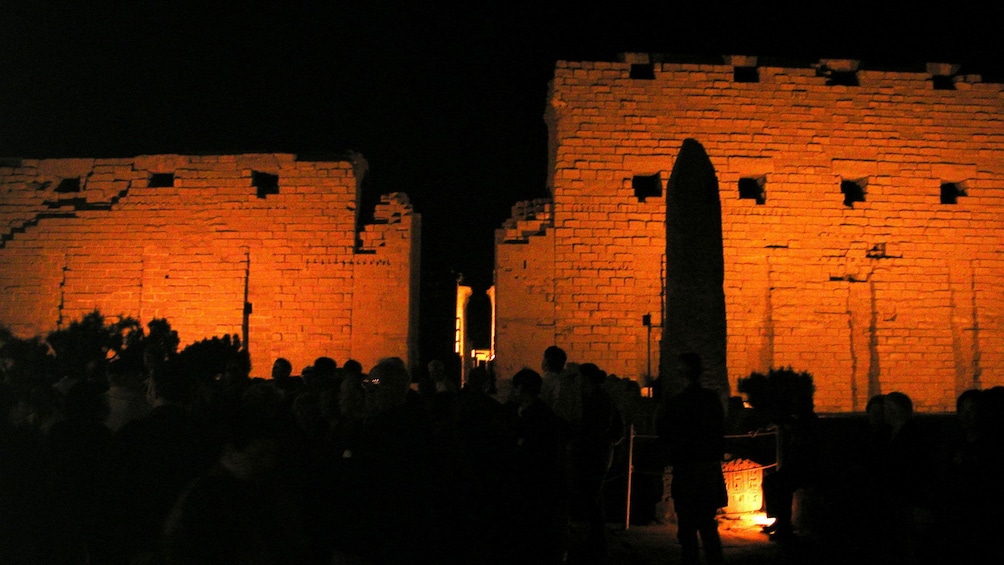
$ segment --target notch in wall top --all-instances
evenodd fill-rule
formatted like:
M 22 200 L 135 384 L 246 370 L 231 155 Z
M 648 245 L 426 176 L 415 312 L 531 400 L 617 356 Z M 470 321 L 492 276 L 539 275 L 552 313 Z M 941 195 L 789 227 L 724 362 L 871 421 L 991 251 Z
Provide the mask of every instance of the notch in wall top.
M 639 80 L 653 80 L 655 77 L 655 64 L 662 62 L 662 55 L 658 54 L 637 52 L 625 52 L 618 55 L 619 61 L 630 64 L 629 78 Z
M 932 85 L 935 90 L 956 90 L 956 78 L 961 68 L 961 65 L 956 65 L 944 63 L 927 63 L 926 67 L 928 72 L 931 76 Z
M 830 86 L 859 86 L 857 72 L 860 65 L 860 61 L 851 59 L 822 59 L 815 65 L 816 71 L 816 75 L 827 79 L 826 84 Z
M 757 57 L 753 56 L 739 55 L 727 55 L 722 57 L 726 64 L 733 66 L 733 81 L 743 83 L 755 83 L 759 82 L 759 74 L 757 66 Z
M 860 66 L 860 60 L 850 59 L 820 59 L 816 69 L 825 69 L 829 71 L 843 73 L 853 73 L 858 71 Z

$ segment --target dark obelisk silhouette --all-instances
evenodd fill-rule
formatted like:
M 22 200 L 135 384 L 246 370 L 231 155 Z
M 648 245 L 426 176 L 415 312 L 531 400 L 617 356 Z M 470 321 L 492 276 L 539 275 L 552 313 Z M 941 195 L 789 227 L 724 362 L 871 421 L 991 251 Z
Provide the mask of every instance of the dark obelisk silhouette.
M 723 285 L 724 273 L 721 208 L 718 183 L 713 166 L 702 145 L 693 139 L 685 139 L 667 182 L 666 216 L 666 311 L 660 348 L 660 376 L 664 393 L 676 394 L 685 384 L 676 371 L 679 353 L 694 350 L 703 357 L 706 375 L 702 380 L 704 386 L 717 389 L 724 399 L 728 396 L 729 387 L 726 366 L 726 315 Z

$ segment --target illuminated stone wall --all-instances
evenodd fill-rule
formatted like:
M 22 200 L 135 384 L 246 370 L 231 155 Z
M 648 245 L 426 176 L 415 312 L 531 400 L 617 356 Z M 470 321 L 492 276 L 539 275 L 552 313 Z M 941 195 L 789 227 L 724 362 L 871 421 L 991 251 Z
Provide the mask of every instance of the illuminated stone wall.
M 524 366 L 540 371 L 543 350 L 554 341 L 555 329 L 554 269 L 553 207 L 549 201 L 520 202 L 513 209 L 513 215 L 504 228 L 496 231 L 495 315 L 495 359 L 497 375 L 509 378 Z
M 386 195 L 376 207 L 374 222 L 357 231 L 360 186 L 367 164 L 358 154 L 335 161 L 306 161 L 288 153 L 203 156 L 159 155 L 120 159 L 5 160 L 0 166 L 0 322 L 22 337 L 42 334 L 65 325 L 96 309 L 109 317 L 128 315 L 145 323 L 154 318 L 166 318 L 179 333 L 183 346 L 204 338 L 228 334 L 246 336 L 255 375 L 268 376 L 273 359 L 280 356 L 290 359 L 296 372 L 323 354 L 341 363 L 351 356 L 368 368 L 380 357 L 394 355 L 417 361 L 417 290 L 420 221 L 403 194 Z
M 660 328 L 642 325 L 646 313 L 658 327 L 665 313 L 666 185 L 685 139 L 699 142 L 715 169 L 721 202 L 727 329 L 725 370 L 733 395 L 738 377 L 785 365 L 814 374 L 818 411 L 861 411 L 870 394 L 900 390 L 912 396 L 921 412 L 951 410 L 961 389 L 1004 384 L 1004 100 L 1001 84 L 991 84 L 948 65 L 921 65 L 915 70 L 874 71 L 852 60 L 783 67 L 744 56 L 707 64 L 660 61 L 643 54 L 628 54 L 619 62 L 558 62 L 549 94 L 551 201 L 546 228 L 519 234 L 522 207 L 498 233 L 496 277 L 497 363 L 504 376 L 525 364 L 537 367 L 543 348 L 554 342 L 567 350 L 571 361 L 594 362 L 611 373 L 637 378 L 658 367 Z

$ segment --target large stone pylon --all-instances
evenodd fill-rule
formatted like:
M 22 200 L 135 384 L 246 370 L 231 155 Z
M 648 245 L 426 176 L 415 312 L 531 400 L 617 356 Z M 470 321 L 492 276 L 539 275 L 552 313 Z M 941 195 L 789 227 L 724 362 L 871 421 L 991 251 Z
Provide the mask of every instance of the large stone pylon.
M 726 399 L 730 391 L 726 367 L 726 315 L 723 285 L 724 273 L 721 208 L 718 183 L 713 166 L 702 145 L 694 139 L 686 139 L 683 143 L 667 184 L 666 216 L 666 309 L 663 336 L 660 346 L 660 364 L 659 371 L 664 393 L 673 394 L 681 389 L 685 384 L 678 374 L 677 361 L 679 354 L 685 351 L 695 351 L 703 357 L 705 369 L 704 386 L 716 389 Z

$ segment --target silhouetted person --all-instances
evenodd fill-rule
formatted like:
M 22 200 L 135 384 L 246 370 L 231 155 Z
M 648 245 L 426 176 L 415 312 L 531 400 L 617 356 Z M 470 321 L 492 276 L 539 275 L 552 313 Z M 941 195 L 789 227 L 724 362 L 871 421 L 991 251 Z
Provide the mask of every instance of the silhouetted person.
M 939 465 L 938 515 L 939 558 L 957 557 L 961 562 L 975 562 L 982 553 L 978 552 L 980 523 L 985 518 L 982 514 L 985 491 L 982 473 L 981 435 L 977 422 L 978 405 L 981 390 L 969 389 L 960 394 L 956 401 L 956 427 Z
M 279 402 L 260 388 L 270 385 L 258 384 L 249 388 L 236 412 L 228 423 L 225 445 L 215 466 L 188 486 L 173 508 L 164 525 L 164 562 L 168 565 L 245 563 L 265 565 L 308 562 L 309 553 L 299 499 L 285 490 L 279 471 L 281 467 L 281 424 L 274 409 Z
M 1001 479 L 1001 470 L 1004 466 L 1004 386 L 995 386 L 981 392 L 976 402 L 976 424 L 978 429 L 981 459 L 979 463 L 980 483 L 982 490 L 983 508 L 997 509 L 1004 507 L 1004 483 Z M 979 528 L 974 535 L 974 546 L 983 551 L 986 559 L 999 562 L 1004 561 L 1004 546 L 999 541 L 999 520 L 987 519 L 979 522 Z
M 246 349 L 242 349 L 226 360 L 224 371 L 220 376 L 220 381 L 227 386 L 236 389 L 242 390 L 249 385 L 251 378 L 251 366 L 250 355 Z
M 560 375 L 564 371 L 567 360 L 567 354 L 562 348 L 554 345 L 545 348 L 543 355 L 541 366 L 543 383 L 540 398 L 550 405 L 552 405 L 559 383 Z
M 104 424 L 113 432 L 119 430 L 123 425 L 146 415 L 151 408 L 146 395 L 146 375 L 140 360 L 122 359 L 111 363 L 106 367 L 109 387 L 105 395 L 108 404 L 109 412 Z
M 883 462 L 890 438 L 891 430 L 884 416 L 884 394 L 876 394 L 869 398 L 865 407 L 867 426 L 861 452 L 861 472 L 859 476 L 860 494 L 855 499 L 855 513 L 859 526 L 856 530 L 862 544 L 870 551 L 877 551 L 883 542 L 885 512 L 876 511 L 875 505 L 886 498 L 882 475 Z
M 866 404 L 866 415 L 868 426 L 868 437 L 866 445 L 866 455 L 871 462 L 877 462 L 886 448 L 890 437 L 891 431 L 890 427 L 884 415 L 884 401 L 885 395 L 881 394 L 876 394 L 870 398 Z
M 315 529 L 323 534 L 319 539 L 323 550 L 347 552 L 356 551 L 353 544 L 355 508 L 365 503 L 359 490 L 362 473 L 356 469 L 353 451 L 366 424 L 367 410 L 363 381 L 365 376 L 360 372 L 344 371 L 338 391 L 327 390 L 320 394 L 320 404 L 327 428 L 323 444 L 319 447 L 315 464 L 320 480 L 316 482 L 315 496 L 308 504 Z
M 428 365 L 428 378 L 423 380 L 423 385 L 420 389 L 420 393 L 437 435 L 451 434 L 455 418 L 456 403 L 458 390 L 454 380 L 447 374 L 444 363 L 439 360 L 433 360 Z
M 162 526 L 172 506 L 187 484 L 208 469 L 216 455 L 216 434 L 205 428 L 193 417 L 188 408 L 192 384 L 187 375 L 181 374 L 175 365 L 167 364 L 154 368 L 148 382 L 148 396 L 153 407 L 145 417 L 126 424 L 112 438 L 112 499 L 114 515 L 106 532 L 111 536 L 112 559 L 139 560 L 152 558 L 159 555 Z
M 883 397 L 883 414 L 890 431 L 889 443 L 882 455 L 880 470 L 880 485 L 886 520 L 883 544 L 887 550 L 886 561 L 894 563 L 916 563 L 920 561 L 923 536 L 927 534 L 933 521 L 931 493 L 932 465 L 932 440 L 921 428 L 914 417 L 912 400 L 903 392 L 890 392 Z
M 5 539 L 0 542 L 0 563 L 37 563 L 36 555 L 42 522 L 51 518 L 39 512 L 41 492 L 39 477 L 41 473 L 41 454 L 38 435 L 25 421 L 28 403 L 24 397 L 28 389 L 15 386 L 0 379 L 0 453 L 4 454 L 0 459 L 0 531 Z
M 329 357 L 323 356 L 315 359 L 309 371 L 305 371 L 303 376 L 304 380 L 304 386 L 308 389 L 319 393 L 324 390 L 334 387 L 337 388 L 339 375 L 337 362 Z
M 292 377 L 292 363 L 287 359 L 280 357 L 274 361 L 271 371 L 271 378 L 275 381 L 280 381 L 284 379 Z
M 513 376 L 510 391 L 510 407 L 513 411 L 512 435 L 514 448 L 513 472 L 514 476 L 513 493 L 517 507 L 512 524 L 516 554 L 513 562 L 539 564 L 558 564 L 564 558 L 567 542 L 566 481 L 561 461 L 562 449 L 559 420 L 552 410 L 540 399 L 542 379 L 538 373 L 530 369 L 522 369 Z
M 104 480 L 108 470 L 108 453 L 111 433 L 104 424 L 108 411 L 104 396 L 98 385 L 92 381 L 74 379 L 61 381 L 61 392 L 57 396 L 57 410 L 63 416 L 52 424 L 42 438 L 43 454 L 45 463 L 44 472 L 36 479 L 45 485 L 47 496 L 43 501 L 46 523 L 47 535 L 40 546 L 42 562 L 74 562 L 91 553 L 99 545 L 100 527 L 108 507 L 104 499 Z
M 703 546 L 708 563 L 721 563 L 723 559 L 722 543 L 717 528 L 716 516 L 718 509 L 727 505 L 728 499 L 721 464 L 724 451 L 724 409 L 716 392 L 701 386 L 699 381 L 703 371 L 700 355 L 692 352 L 680 354 L 678 369 L 688 383 L 684 389 L 666 402 L 660 428 L 660 438 L 665 442 L 669 461 L 673 468 L 671 492 L 678 521 L 678 536 L 683 552 L 683 562 L 690 564 L 698 563 L 699 556 L 698 533 Z
M 298 393 L 303 384 L 303 379 L 299 377 L 292 377 L 293 368 L 291 363 L 288 359 L 280 357 L 274 361 L 271 371 L 271 377 L 273 384 L 282 394 L 284 398 L 288 398 Z
M 432 507 L 433 481 L 439 479 L 434 476 L 431 457 L 431 428 L 422 403 L 409 399 L 411 376 L 401 359 L 390 358 L 379 361 L 369 372 L 374 399 L 373 412 L 342 456 L 342 479 L 345 489 L 351 489 L 338 499 L 345 506 L 340 512 L 342 519 L 338 520 L 341 547 L 348 553 L 361 556 L 368 562 L 386 564 L 426 562 L 434 550 L 432 534 L 434 526 Z
M 468 470 L 470 483 L 462 502 L 464 506 L 462 523 L 458 524 L 466 541 L 462 542 L 459 563 L 479 561 L 483 563 L 512 542 L 498 526 L 502 511 L 503 502 L 498 494 L 504 490 L 509 473 L 508 465 L 512 462 L 512 450 L 516 447 L 508 443 L 506 412 L 502 404 L 488 393 L 492 385 L 492 379 L 486 367 L 481 366 L 471 369 L 467 382 L 458 395 L 456 427 L 463 467 Z M 474 556 L 465 560 L 463 556 Z
M 342 370 L 343 376 L 351 375 L 361 379 L 364 372 L 363 367 L 359 361 L 350 358 L 343 363 Z
M 624 437 L 624 421 L 613 400 L 603 387 L 607 375 L 593 363 L 584 363 L 579 368 L 583 384 L 582 416 L 579 431 L 572 441 L 573 500 L 578 516 L 589 525 L 584 549 L 585 555 L 595 558 L 607 555 L 606 520 L 603 492 L 606 478 L 612 463 L 615 445 Z
M 798 490 L 811 486 L 816 482 L 818 469 L 817 438 L 818 418 L 814 411 L 811 396 L 800 398 L 801 405 L 793 406 L 790 414 L 781 414 L 777 423 L 781 455 L 776 471 L 764 475 L 762 486 L 766 516 L 775 518 L 775 522 L 765 530 L 770 534 L 771 539 L 780 541 L 791 538 L 795 534 L 792 519 L 794 493 Z
M 428 374 L 421 391 L 424 394 L 439 392 L 456 392 L 458 388 L 454 379 L 450 378 L 446 370 L 445 365 L 441 360 L 435 359 L 428 363 L 427 368 Z
M 550 346 L 545 349 L 542 361 L 543 379 L 543 385 L 540 397 L 566 424 L 567 429 L 566 434 L 569 438 L 575 434 L 581 418 L 582 406 L 582 389 L 580 376 L 577 367 L 570 367 L 567 362 L 567 355 L 564 350 L 557 346 Z
M 746 407 L 744 400 L 741 396 L 730 396 L 727 403 L 726 429 L 727 435 L 736 435 L 745 434 L 754 430 L 755 428 L 749 413 L 751 409 Z

